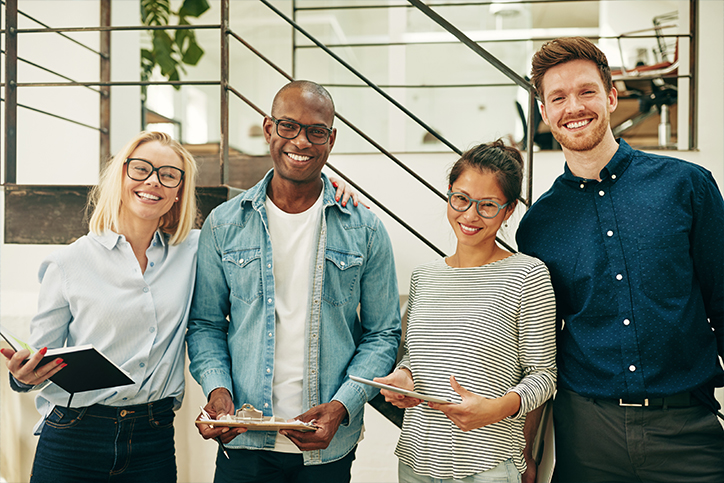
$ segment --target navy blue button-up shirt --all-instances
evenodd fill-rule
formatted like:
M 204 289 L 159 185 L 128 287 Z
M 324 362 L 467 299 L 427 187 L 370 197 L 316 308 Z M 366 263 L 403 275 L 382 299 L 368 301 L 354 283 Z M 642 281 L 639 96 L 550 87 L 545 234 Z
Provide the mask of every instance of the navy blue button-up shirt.
M 549 268 L 556 296 L 559 323 L 558 348 L 559 385 L 585 396 L 610 399 L 660 397 L 692 390 L 711 395 L 704 399 L 714 402 L 712 387 L 724 385 L 724 373 L 716 355 L 724 353 L 724 202 L 715 181 L 707 170 L 689 162 L 634 150 L 621 139 L 618 151 L 600 174 L 601 181 L 578 178 L 566 166 L 564 172 L 523 217 L 517 235 L 519 250 L 543 260 Z

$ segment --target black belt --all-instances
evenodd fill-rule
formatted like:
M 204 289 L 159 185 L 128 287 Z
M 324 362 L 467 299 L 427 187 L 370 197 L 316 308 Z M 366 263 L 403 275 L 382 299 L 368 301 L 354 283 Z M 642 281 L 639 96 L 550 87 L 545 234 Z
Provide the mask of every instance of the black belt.
M 702 404 L 698 398 L 697 398 L 689 392 L 685 392 L 670 396 L 659 398 L 618 399 L 619 406 L 626 407 L 647 407 L 656 408 L 667 407 L 682 408 L 696 406 Z

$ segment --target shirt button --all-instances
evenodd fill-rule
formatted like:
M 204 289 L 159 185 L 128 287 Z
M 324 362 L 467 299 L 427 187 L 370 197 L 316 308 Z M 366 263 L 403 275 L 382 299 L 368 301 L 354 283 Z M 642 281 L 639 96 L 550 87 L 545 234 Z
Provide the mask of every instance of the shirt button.
M 583 189 L 585 188 L 585 184 L 583 183 L 581 183 L 579 187 L 581 188 L 579 189 Z
M 624 319 L 623 322 L 624 325 L 626 326 L 630 325 L 630 320 L 628 319 Z
M 155 332 L 155 328 L 153 327 L 152 326 L 149 330 L 150 334 L 151 333 Z
M 268 402 L 267 404 L 266 402 L 264 405 L 265 408 L 268 408 L 269 406 Z
M 145 363 L 141 363 L 138 365 L 142 368 L 145 367 Z
M 345 266 L 345 262 L 343 261 L 341 261 L 340 264 L 341 266 Z
M 612 230 L 608 230 L 607 232 L 607 236 L 610 237 L 612 237 L 614 233 Z
M 273 301 L 272 300 L 272 298 L 268 298 L 268 302 L 270 305 Z
M 269 338 L 273 337 L 273 333 L 271 332 L 269 332 L 268 335 L 268 337 L 271 337 Z
M 273 265 L 269 264 L 268 263 L 267 268 L 271 268 L 272 266 Z
M 149 291 L 148 287 L 144 287 L 143 290 L 144 293 L 147 293 Z
M 244 260 L 243 258 L 239 260 L 239 264 L 243 264 Z
M 150 262 L 150 266 L 153 267 L 154 266 L 154 262 Z
M 605 194 L 606 193 L 602 190 L 598 192 L 599 196 L 603 197 Z
M 612 173 L 611 178 L 615 180 L 616 178 L 617 180 L 617 175 L 615 174 L 613 174 Z
M 153 242 L 153 246 L 156 246 L 157 244 L 157 242 Z
M 267 368 L 266 371 L 266 373 L 271 373 L 271 369 L 269 368 Z
M 624 279 L 623 278 L 622 274 L 617 274 L 616 277 L 616 279 L 620 281 L 620 280 Z
M 630 365 L 629 367 L 629 371 L 632 372 L 634 372 L 636 370 L 636 366 L 634 365 Z

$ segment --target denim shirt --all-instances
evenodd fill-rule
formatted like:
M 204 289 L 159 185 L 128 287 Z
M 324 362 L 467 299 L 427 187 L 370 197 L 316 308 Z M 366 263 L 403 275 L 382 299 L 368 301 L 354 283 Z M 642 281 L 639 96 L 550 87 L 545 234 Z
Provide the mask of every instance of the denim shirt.
M 350 416 L 343 421 L 327 449 L 304 452 L 305 464 L 321 464 L 341 459 L 355 446 L 361 435 L 364 404 L 378 393 L 374 388 L 350 381 L 349 374 L 369 378 L 388 375 L 394 364 L 401 334 L 398 289 L 391 243 L 381 221 L 365 207 L 341 207 L 334 199 L 335 189 L 324 175 L 323 214 L 311 280 L 312 294 L 305 330 L 305 363 L 303 385 L 303 410 L 334 400 L 341 402 Z M 254 187 L 214 209 L 205 222 L 200 235 L 197 280 L 187 336 L 191 372 L 207 396 L 216 388 L 223 387 L 231 392 L 236 409 L 248 402 L 268 416 L 273 416 L 272 397 L 275 342 L 275 296 L 271 244 L 264 202 L 273 169 Z M 274 449 L 276 432 L 248 431 L 227 444 L 229 448 Z

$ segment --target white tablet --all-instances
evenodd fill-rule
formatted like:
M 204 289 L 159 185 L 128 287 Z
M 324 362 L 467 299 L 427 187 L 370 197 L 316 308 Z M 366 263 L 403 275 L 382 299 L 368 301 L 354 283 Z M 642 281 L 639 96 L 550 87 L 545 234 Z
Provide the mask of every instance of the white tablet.
M 440 398 L 426 395 L 412 391 L 410 391 L 393 386 L 381 383 L 355 376 L 349 376 L 351 380 L 378 388 L 388 390 L 410 397 L 419 399 L 425 401 L 433 402 L 441 404 L 452 404 L 453 402 L 447 399 Z

